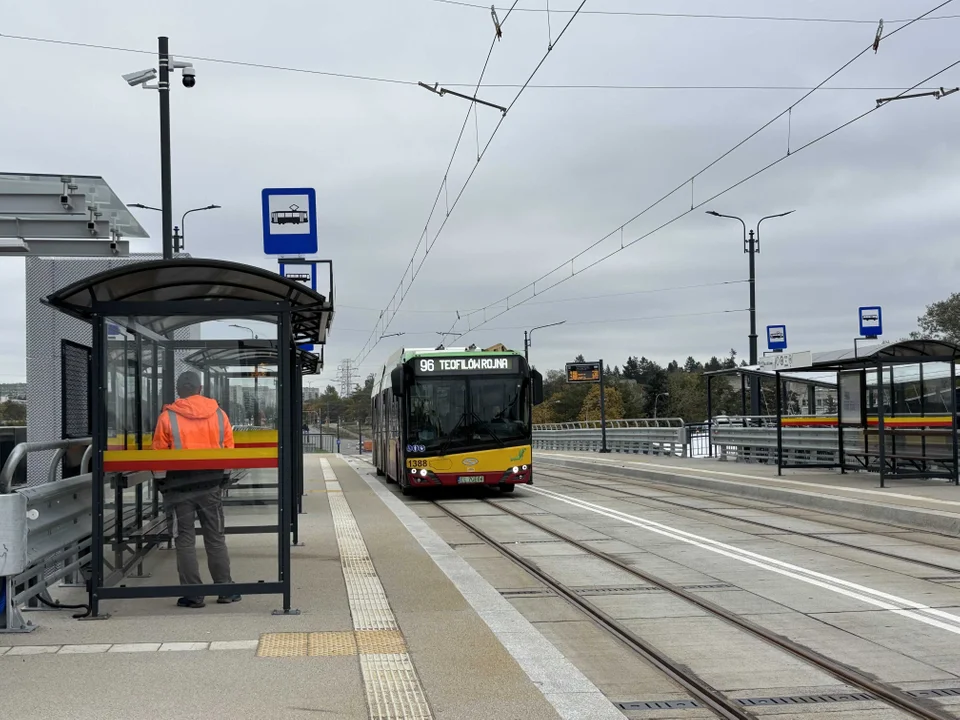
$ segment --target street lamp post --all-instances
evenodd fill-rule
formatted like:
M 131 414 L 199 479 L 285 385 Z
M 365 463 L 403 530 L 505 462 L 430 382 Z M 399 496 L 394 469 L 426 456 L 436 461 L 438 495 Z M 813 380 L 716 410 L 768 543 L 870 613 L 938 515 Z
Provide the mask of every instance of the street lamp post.
M 253 374 L 254 378 L 254 425 L 258 426 L 260 421 L 259 402 L 259 365 L 255 365 Z M 252 329 L 246 326 L 237 324 L 231 324 L 228 326 L 245 330 L 251 334 L 251 338 L 255 340 L 259 338 Z
M 658 401 L 661 396 L 665 397 L 669 397 L 670 393 L 668 392 L 662 392 L 655 395 L 654 410 L 654 418 L 656 421 L 658 414 Z
M 534 330 L 561 325 L 567 322 L 564 320 L 532 328 L 528 331 L 524 330 L 524 351 L 525 361 L 529 364 L 529 356 L 528 351 L 532 344 L 532 334 Z
M 178 253 L 184 249 L 185 233 L 185 217 L 192 212 L 203 211 L 222 208 L 215 203 L 206 206 L 190 209 L 183 213 L 180 226 L 174 226 L 173 230 L 172 245 L 172 253 Z M 137 208 L 163 212 L 161 208 L 154 207 L 139 203 L 132 203 L 128 206 Z
M 756 320 L 755 260 L 755 255 L 760 252 L 760 226 L 763 220 L 781 217 L 791 214 L 794 210 L 772 215 L 765 216 L 758 221 L 756 231 L 747 229 L 746 224 L 742 218 L 735 216 L 722 214 L 711 210 L 706 213 L 716 217 L 732 219 L 739 221 L 743 227 L 743 243 L 744 253 L 749 254 L 749 289 L 750 301 L 749 305 L 750 319 L 749 350 L 750 357 L 749 361 L 751 366 L 756 366 L 758 362 L 758 350 Z M 758 376 L 752 376 L 750 380 L 751 394 L 751 415 L 755 417 L 760 415 L 760 382 Z
M 174 254 L 172 200 L 170 94 L 170 70 L 181 69 L 183 77 L 183 85 L 188 88 L 194 87 L 196 83 L 195 71 L 192 63 L 174 60 L 169 53 L 169 44 L 167 36 L 159 36 L 158 41 L 158 71 L 152 68 L 127 74 L 123 76 L 131 87 L 140 86 L 144 89 L 159 91 L 161 174 L 161 194 L 163 238 L 163 259 L 172 259 Z M 152 80 L 157 80 L 157 84 L 151 84 Z

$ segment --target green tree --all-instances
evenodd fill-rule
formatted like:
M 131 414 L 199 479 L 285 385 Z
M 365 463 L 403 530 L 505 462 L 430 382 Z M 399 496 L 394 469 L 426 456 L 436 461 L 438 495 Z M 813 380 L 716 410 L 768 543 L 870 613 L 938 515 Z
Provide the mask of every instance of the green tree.
M 960 342 L 960 293 L 953 293 L 946 299 L 932 303 L 926 306 L 925 313 L 918 318 L 919 331 L 911 332 L 911 338 L 916 339 L 930 338 L 947 340 L 955 343 Z
M 599 384 L 592 384 L 584 399 L 578 417 L 579 421 L 600 420 L 600 389 Z M 604 394 L 604 406 L 606 420 L 622 419 L 624 415 L 624 406 L 622 397 L 617 387 L 605 387 Z

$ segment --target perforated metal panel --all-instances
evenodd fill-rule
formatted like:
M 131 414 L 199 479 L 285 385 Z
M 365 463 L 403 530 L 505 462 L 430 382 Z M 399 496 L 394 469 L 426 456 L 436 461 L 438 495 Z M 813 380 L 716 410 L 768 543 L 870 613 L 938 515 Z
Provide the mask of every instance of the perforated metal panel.
M 61 313 L 41 303 L 41 299 L 69 284 L 94 274 L 122 265 L 161 258 L 160 254 L 140 254 L 115 258 L 25 258 L 27 415 L 27 442 L 40 442 L 60 439 L 64 427 L 62 384 L 61 340 L 66 340 L 87 347 L 92 345 L 90 324 Z M 31 454 L 27 477 L 28 486 L 46 483 L 52 451 Z M 78 390 L 74 388 L 70 392 L 71 398 Z

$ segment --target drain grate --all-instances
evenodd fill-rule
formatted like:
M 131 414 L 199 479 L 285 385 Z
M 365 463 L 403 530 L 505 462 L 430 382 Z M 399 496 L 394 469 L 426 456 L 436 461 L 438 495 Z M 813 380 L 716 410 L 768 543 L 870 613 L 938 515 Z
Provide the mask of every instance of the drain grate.
M 583 587 L 574 589 L 574 592 L 578 595 L 584 596 L 602 594 L 621 594 L 652 591 L 657 591 L 660 589 L 652 586 L 637 586 L 615 587 L 600 586 L 596 587 Z
M 866 693 L 842 693 L 836 694 L 792 696 L 767 697 L 763 698 L 739 698 L 735 701 L 744 706 L 760 706 L 827 703 L 861 701 L 871 701 L 875 699 L 873 695 Z
M 675 701 L 658 701 L 636 702 L 621 702 L 615 704 L 619 709 L 626 710 L 649 710 L 699 708 L 700 707 L 695 700 L 677 700 Z
M 516 541 L 511 544 L 538 544 L 559 543 L 563 541 L 554 539 L 536 539 L 534 540 L 522 540 Z
M 868 693 L 829 693 L 831 694 L 792 696 L 776 696 L 756 698 L 734 698 L 734 702 L 746 707 L 790 705 L 804 705 L 829 703 L 874 701 L 875 697 Z M 641 701 L 621 702 L 615 703 L 618 708 L 624 710 L 690 709 L 703 707 L 692 699 L 667 701 Z M 922 693 L 945 693 L 950 691 L 918 691 Z
M 908 695 L 919 698 L 940 697 L 960 697 L 960 688 L 948 688 L 944 689 L 916 690 L 906 692 Z
M 545 588 L 504 589 L 498 590 L 503 597 L 545 597 L 554 596 L 555 594 L 552 589 L 543 587 Z
M 690 590 L 728 589 L 734 588 L 733 584 L 719 583 L 717 584 L 701 584 L 685 585 L 679 586 L 683 589 Z

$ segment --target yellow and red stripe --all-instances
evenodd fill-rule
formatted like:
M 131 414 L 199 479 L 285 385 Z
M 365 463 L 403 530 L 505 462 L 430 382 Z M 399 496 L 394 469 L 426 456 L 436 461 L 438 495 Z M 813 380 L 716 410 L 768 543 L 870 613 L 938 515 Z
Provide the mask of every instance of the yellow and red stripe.
M 273 447 L 249 447 L 229 449 L 189 450 L 123 450 L 105 451 L 104 456 L 104 472 L 112 472 L 166 471 L 181 470 L 225 470 L 255 468 L 278 468 L 278 449 L 275 444 Z
M 905 428 L 952 427 L 950 415 L 938 416 L 914 416 L 884 417 L 884 427 Z M 781 419 L 781 426 L 835 427 L 838 423 L 836 416 L 786 416 Z M 867 417 L 867 424 L 871 427 L 876 427 L 879 423 L 877 415 Z

